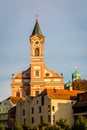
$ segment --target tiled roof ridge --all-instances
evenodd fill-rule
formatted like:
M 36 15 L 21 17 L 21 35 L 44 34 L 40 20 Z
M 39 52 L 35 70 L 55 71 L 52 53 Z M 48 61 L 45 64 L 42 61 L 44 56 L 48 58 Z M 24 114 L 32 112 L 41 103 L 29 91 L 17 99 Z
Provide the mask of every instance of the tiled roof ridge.
M 46 90 L 48 97 L 58 99 L 72 99 L 76 98 L 78 93 L 82 93 L 84 91 L 79 90 L 75 90 L 71 91 L 62 89 L 61 90 L 57 89 L 55 91 L 52 89 L 46 89 Z

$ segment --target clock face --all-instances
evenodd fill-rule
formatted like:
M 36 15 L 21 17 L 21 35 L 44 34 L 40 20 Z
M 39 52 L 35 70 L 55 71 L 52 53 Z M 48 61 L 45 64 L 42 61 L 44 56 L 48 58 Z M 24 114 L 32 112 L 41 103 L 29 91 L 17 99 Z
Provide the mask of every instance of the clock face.
M 34 45 L 39 46 L 40 45 L 40 41 L 36 40 L 34 43 Z
M 39 43 L 39 41 L 36 41 L 35 44 L 38 45 Z

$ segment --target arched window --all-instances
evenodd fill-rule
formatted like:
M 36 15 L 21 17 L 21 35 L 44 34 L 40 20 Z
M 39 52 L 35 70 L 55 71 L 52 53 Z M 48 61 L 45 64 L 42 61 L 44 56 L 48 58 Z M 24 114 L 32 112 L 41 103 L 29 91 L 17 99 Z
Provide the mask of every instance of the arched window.
M 35 51 L 35 56 L 39 56 L 39 48 L 36 48 Z
M 17 92 L 16 95 L 18 97 L 20 97 L 20 92 Z
M 36 70 L 35 73 L 35 77 L 39 77 L 39 70 Z

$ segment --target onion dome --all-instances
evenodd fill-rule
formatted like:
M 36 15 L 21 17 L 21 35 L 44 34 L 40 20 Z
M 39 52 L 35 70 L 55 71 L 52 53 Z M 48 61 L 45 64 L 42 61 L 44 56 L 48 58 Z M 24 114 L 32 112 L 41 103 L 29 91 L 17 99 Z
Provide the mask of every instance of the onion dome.
M 72 81 L 79 79 L 81 79 L 81 76 L 79 72 L 75 71 L 76 72 L 72 73 Z

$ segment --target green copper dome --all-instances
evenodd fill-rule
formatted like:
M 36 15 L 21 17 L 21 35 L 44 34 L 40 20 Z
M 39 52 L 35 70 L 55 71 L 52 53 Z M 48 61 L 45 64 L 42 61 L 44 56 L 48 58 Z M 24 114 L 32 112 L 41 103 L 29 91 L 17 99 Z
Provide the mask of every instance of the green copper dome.
M 73 82 L 69 81 L 65 84 L 64 88 L 67 89 L 73 84 L 71 83 Z
M 76 80 L 81 78 L 81 76 L 79 72 L 75 71 L 76 72 L 72 73 L 72 81 L 75 80 Z

